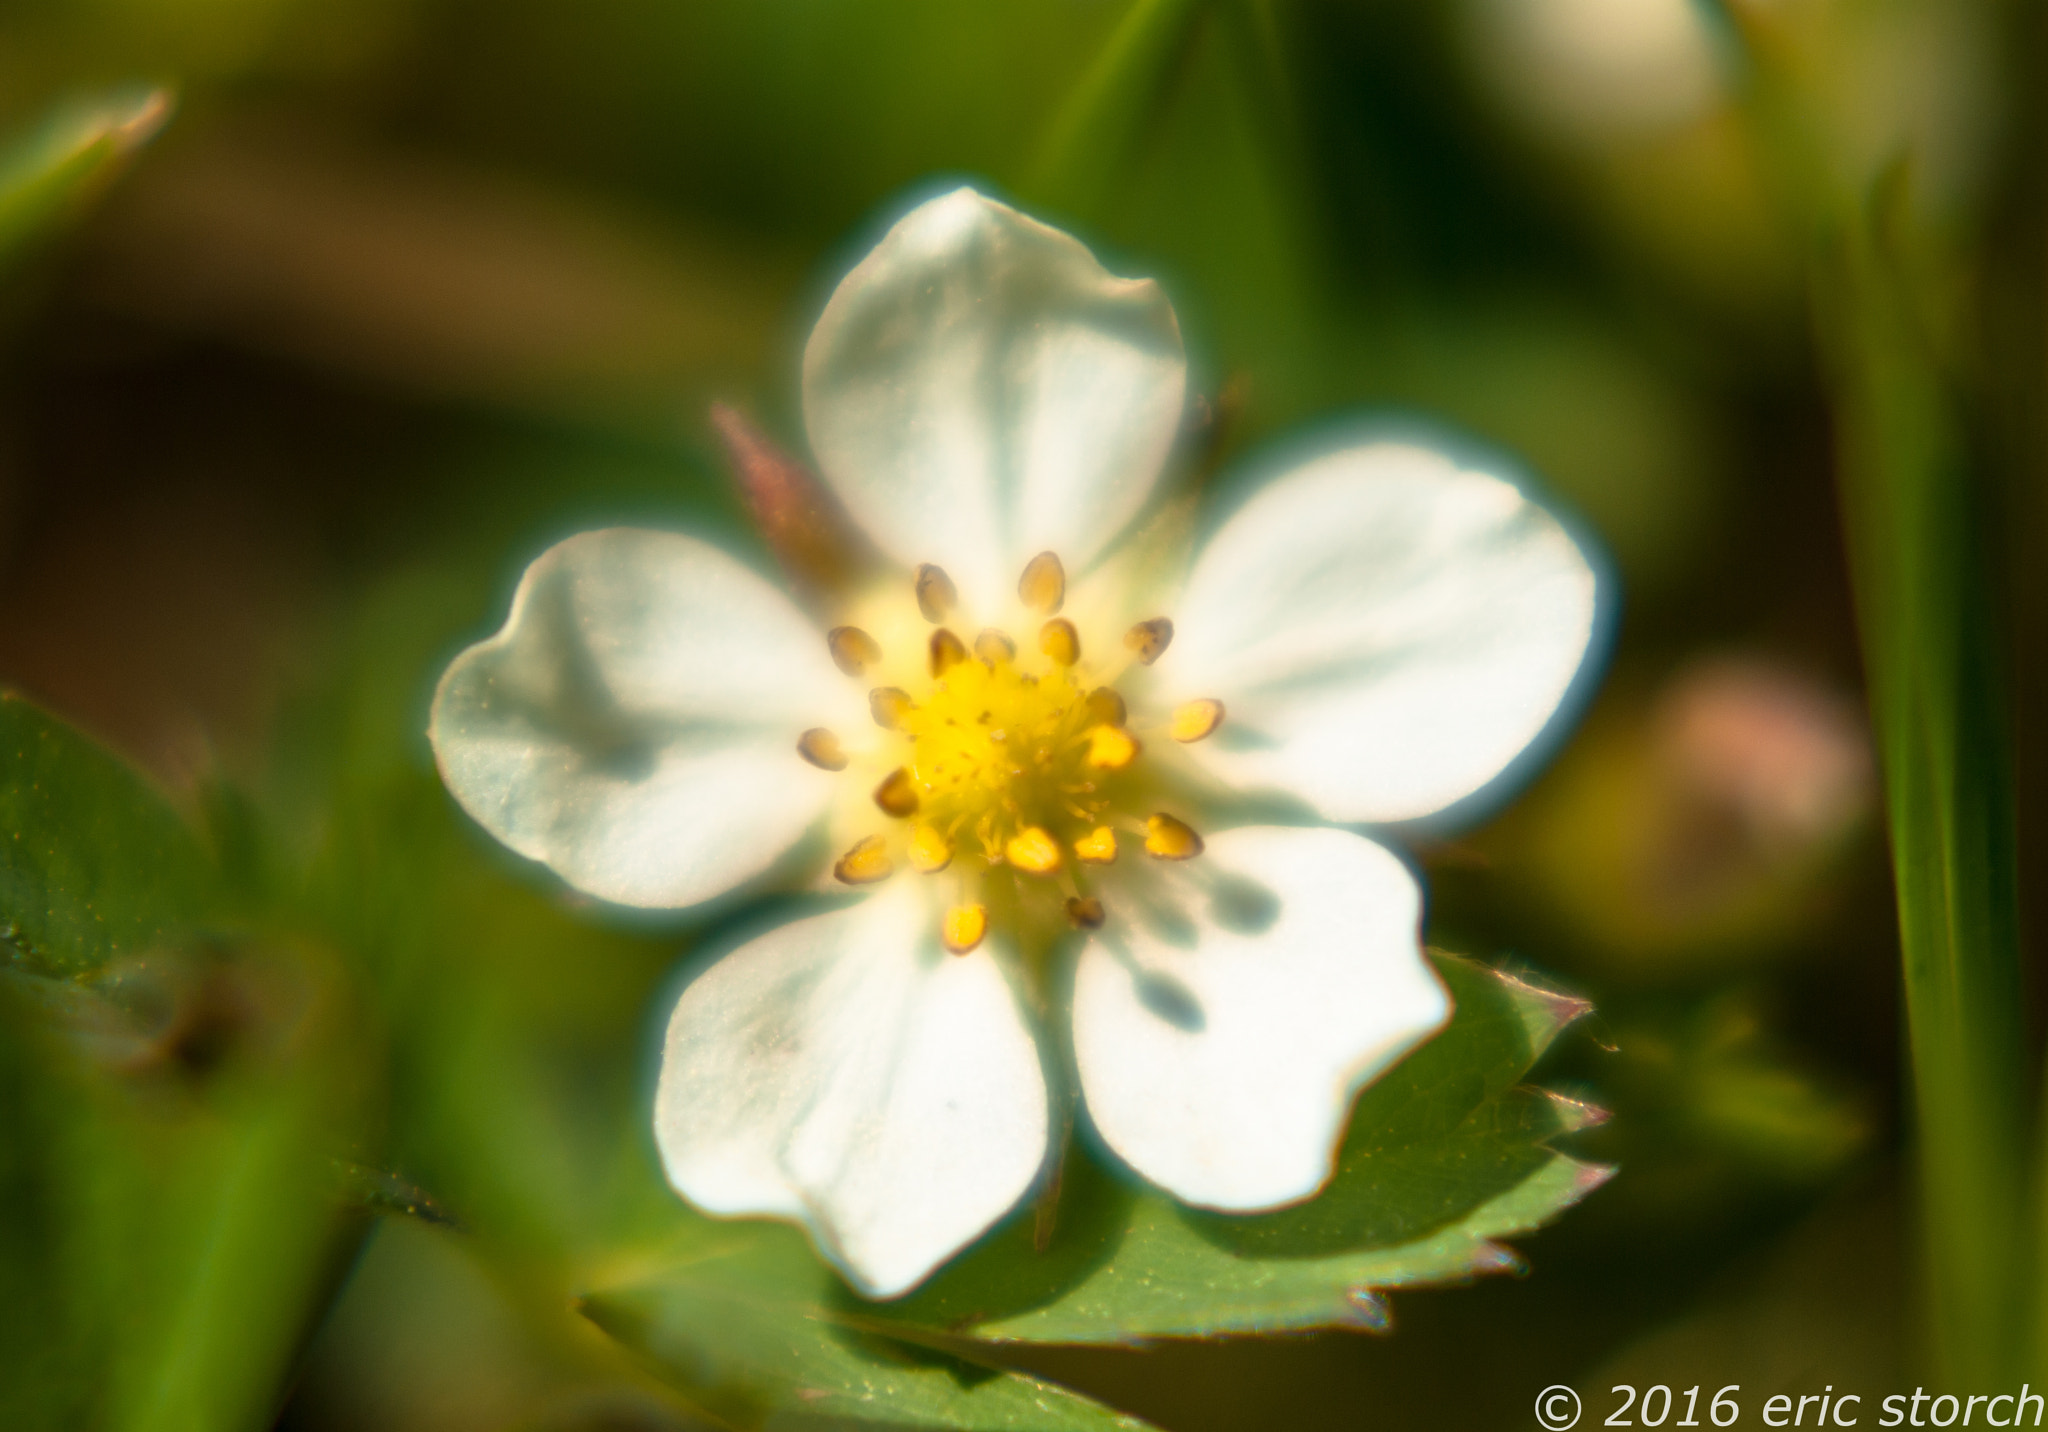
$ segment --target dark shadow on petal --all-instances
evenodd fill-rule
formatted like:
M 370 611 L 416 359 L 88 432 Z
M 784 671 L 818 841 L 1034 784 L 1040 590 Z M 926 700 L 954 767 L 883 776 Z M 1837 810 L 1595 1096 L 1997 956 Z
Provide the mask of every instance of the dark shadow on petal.
M 1208 885 L 1211 918 L 1222 928 L 1236 934 L 1248 936 L 1264 934 L 1274 926 L 1281 912 L 1282 904 L 1279 895 L 1264 884 L 1239 874 L 1225 873 L 1215 877 Z
M 1278 739 L 1257 728 L 1236 720 L 1226 720 L 1207 740 L 1224 751 L 1243 752 L 1275 749 L 1281 744 Z
M 1183 1032 L 1193 1034 L 1202 1032 L 1206 1027 L 1206 1015 L 1196 995 L 1187 985 L 1167 974 L 1155 971 L 1133 970 L 1134 986 L 1140 1003 L 1153 1014 Z

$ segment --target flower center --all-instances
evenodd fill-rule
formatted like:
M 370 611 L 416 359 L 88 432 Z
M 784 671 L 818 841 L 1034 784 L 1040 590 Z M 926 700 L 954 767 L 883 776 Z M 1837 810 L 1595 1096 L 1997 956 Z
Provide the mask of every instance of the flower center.
M 972 851 L 991 864 L 1003 861 L 1007 847 L 1026 829 L 1093 825 L 1108 807 L 1099 790 L 1100 769 L 1089 765 L 1090 729 L 1099 724 L 1070 668 L 1057 667 L 1043 674 L 1026 673 L 1013 659 L 1000 657 L 992 663 L 972 657 L 947 666 L 935 679 L 927 697 L 903 716 L 900 728 L 913 744 L 907 778 L 918 799 L 918 816 L 957 850 Z
M 944 943 L 959 954 L 977 946 L 988 930 L 991 893 L 1012 912 L 1047 903 L 1075 927 L 1096 928 L 1107 918 L 1103 902 L 1088 890 L 1086 868 L 1116 861 L 1121 830 L 1154 858 L 1180 861 L 1201 853 L 1202 841 L 1190 826 L 1163 811 L 1142 819 L 1128 806 L 1139 785 L 1128 777 L 1144 746 L 1128 726 L 1124 699 L 1107 684 L 1132 660 L 1149 666 L 1170 644 L 1173 624 L 1161 617 L 1132 627 L 1111 666 L 1084 667 L 1082 634 L 1058 613 L 1064 601 L 1065 574 L 1056 556 L 1046 552 L 1028 564 L 1018 586 L 1020 600 L 1042 621 L 1025 656 L 1008 633 L 988 628 L 969 646 L 945 623 L 958 600 L 951 580 L 935 565 L 919 568 L 914 589 L 919 611 L 933 627 L 917 692 L 890 685 L 869 690 L 874 722 L 908 744 L 885 748 L 887 770 L 871 793 L 874 806 L 897 822 L 891 831 L 860 838 L 833 867 L 837 879 L 856 886 L 888 878 L 901 858 L 926 876 L 951 869 L 962 894 L 941 922 Z M 833 658 L 850 676 L 864 676 L 884 658 L 880 644 L 859 628 L 840 626 L 827 635 Z M 1220 702 L 1190 702 L 1160 727 L 1160 735 L 1182 742 L 1203 739 L 1224 719 Z M 798 743 L 799 754 L 822 769 L 844 770 L 852 760 L 835 733 L 815 728 Z

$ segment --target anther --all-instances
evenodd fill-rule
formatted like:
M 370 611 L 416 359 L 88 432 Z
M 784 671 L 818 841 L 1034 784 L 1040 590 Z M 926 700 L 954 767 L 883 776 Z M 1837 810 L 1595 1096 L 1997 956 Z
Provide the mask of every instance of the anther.
M 1086 731 L 1089 747 L 1086 759 L 1090 765 L 1101 769 L 1118 770 L 1128 766 L 1140 751 L 1140 745 L 1136 738 L 1123 728 L 1109 725 L 1098 725 Z
M 871 690 L 869 696 L 871 713 L 876 724 L 885 729 L 902 731 L 908 716 L 916 710 L 916 705 L 907 692 L 895 687 L 884 687 Z
M 810 764 L 827 771 L 842 771 L 848 764 L 848 757 L 838 737 L 827 728 L 813 728 L 804 732 L 797 743 L 797 751 Z
M 1066 582 L 1063 565 L 1055 553 L 1048 550 L 1039 554 L 1028 563 L 1019 579 L 1018 594 L 1025 605 L 1048 616 L 1056 614 L 1063 604 Z
M 851 626 L 841 626 L 831 629 L 827 634 L 828 649 L 836 665 L 847 675 L 857 677 L 881 658 L 881 648 L 874 638 L 859 628 Z
M 1164 653 L 1172 641 L 1174 629 L 1170 619 L 1163 617 L 1137 623 L 1125 635 L 1125 645 L 1143 665 L 1152 665 Z
M 1074 625 L 1064 618 L 1055 618 L 1044 624 L 1040 632 L 1039 644 L 1041 652 L 1059 666 L 1072 666 L 1080 657 L 1080 640 Z
M 976 638 L 974 644 L 974 654 L 991 668 L 1014 659 L 1016 652 L 1015 645 L 1007 635 L 993 628 L 982 630 Z
M 965 955 L 977 947 L 987 935 L 988 917 L 985 906 L 978 904 L 950 906 L 942 920 L 942 940 L 947 950 L 956 955 Z
M 1087 835 L 1076 841 L 1074 847 L 1077 857 L 1083 862 L 1093 864 L 1109 864 L 1115 861 L 1118 849 L 1116 835 L 1112 828 L 1106 825 L 1097 827 Z
M 944 621 L 957 604 L 957 590 L 948 575 L 937 565 L 926 563 L 918 568 L 915 579 L 915 594 L 921 612 L 928 621 L 935 624 Z
M 899 767 L 890 773 L 876 788 L 873 793 L 875 804 L 888 815 L 898 818 L 906 818 L 916 812 L 919 806 L 919 796 L 909 768 Z
M 1087 710 L 1097 723 L 1120 727 L 1126 724 L 1128 712 L 1124 699 L 1113 688 L 1101 687 L 1090 692 L 1086 698 Z
M 1040 827 L 1032 826 L 1021 830 L 1006 842 L 1004 853 L 1010 864 L 1027 873 L 1038 875 L 1047 875 L 1057 872 L 1063 863 L 1062 849 L 1049 833 Z
M 942 627 L 933 632 L 929 641 L 929 670 L 934 678 L 941 676 L 947 669 L 968 659 L 967 649 L 958 636 L 949 629 Z
M 1184 860 L 1200 855 L 1204 848 L 1204 841 L 1194 829 L 1171 815 L 1157 813 L 1148 818 L 1145 848 L 1149 854 L 1159 859 Z
M 1101 901 L 1095 897 L 1068 897 L 1065 902 L 1065 911 L 1070 922 L 1078 929 L 1093 930 L 1101 928 L 1107 916 Z
M 1186 702 L 1175 709 L 1170 719 L 1169 730 L 1173 740 L 1184 743 L 1200 741 L 1214 732 L 1224 721 L 1225 709 L 1220 701 L 1205 698 Z
M 870 884 L 884 879 L 893 872 L 893 862 L 888 854 L 886 838 L 878 835 L 871 835 L 856 843 L 833 867 L 834 876 L 842 882 L 851 885 Z
M 941 832 L 931 825 L 922 824 L 913 831 L 909 847 L 908 857 L 912 867 L 921 873 L 929 874 L 941 871 L 949 865 L 953 857 L 953 849 Z

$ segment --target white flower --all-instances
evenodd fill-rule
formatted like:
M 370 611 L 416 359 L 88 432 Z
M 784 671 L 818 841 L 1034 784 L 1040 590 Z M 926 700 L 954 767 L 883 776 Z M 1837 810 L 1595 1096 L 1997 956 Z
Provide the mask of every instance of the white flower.
M 1048 1161 L 1050 1085 L 1074 1075 L 1094 1130 L 1135 1171 L 1189 1204 L 1232 1212 L 1270 1209 L 1312 1196 L 1325 1180 L 1354 1093 L 1445 1022 L 1450 1003 L 1419 948 L 1420 889 L 1394 853 L 1337 824 L 1195 830 L 1239 792 L 1281 797 L 1331 823 L 1399 822 L 1438 811 L 1491 783 L 1555 716 L 1594 630 L 1596 579 L 1574 539 L 1516 486 L 1419 446 L 1386 443 L 1339 449 L 1271 480 L 1211 536 L 1189 569 L 1164 570 L 1153 539 L 1103 554 L 1147 504 L 1182 419 L 1186 365 L 1176 319 L 1156 284 L 1111 277 L 1078 241 L 966 189 L 913 210 L 841 284 L 811 335 L 804 362 L 804 413 L 822 476 L 898 571 L 820 631 L 775 587 L 717 548 L 692 537 L 626 529 L 584 533 L 549 550 L 525 573 L 503 631 L 459 656 L 439 686 L 431 734 L 449 789 L 492 834 L 590 894 L 626 905 L 688 907 L 787 864 L 809 831 L 829 834 L 835 886 L 866 897 L 778 927 L 723 956 L 686 987 L 670 1023 L 654 1118 L 668 1178 L 702 1210 L 795 1218 L 861 1292 L 904 1293 L 1020 1202 Z

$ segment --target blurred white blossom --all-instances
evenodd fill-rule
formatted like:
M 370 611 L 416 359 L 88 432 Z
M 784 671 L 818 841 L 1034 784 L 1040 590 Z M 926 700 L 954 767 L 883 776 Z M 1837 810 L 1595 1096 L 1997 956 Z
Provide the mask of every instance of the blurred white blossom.
M 1540 124 L 1566 133 L 1588 137 L 1668 129 L 1696 120 L 1718 103 L 1724 91 L 1712 39 L 1696 0 L 1471 0 L 1467 7 L 1468 40 L 1476 61 L 1498 90 Z

